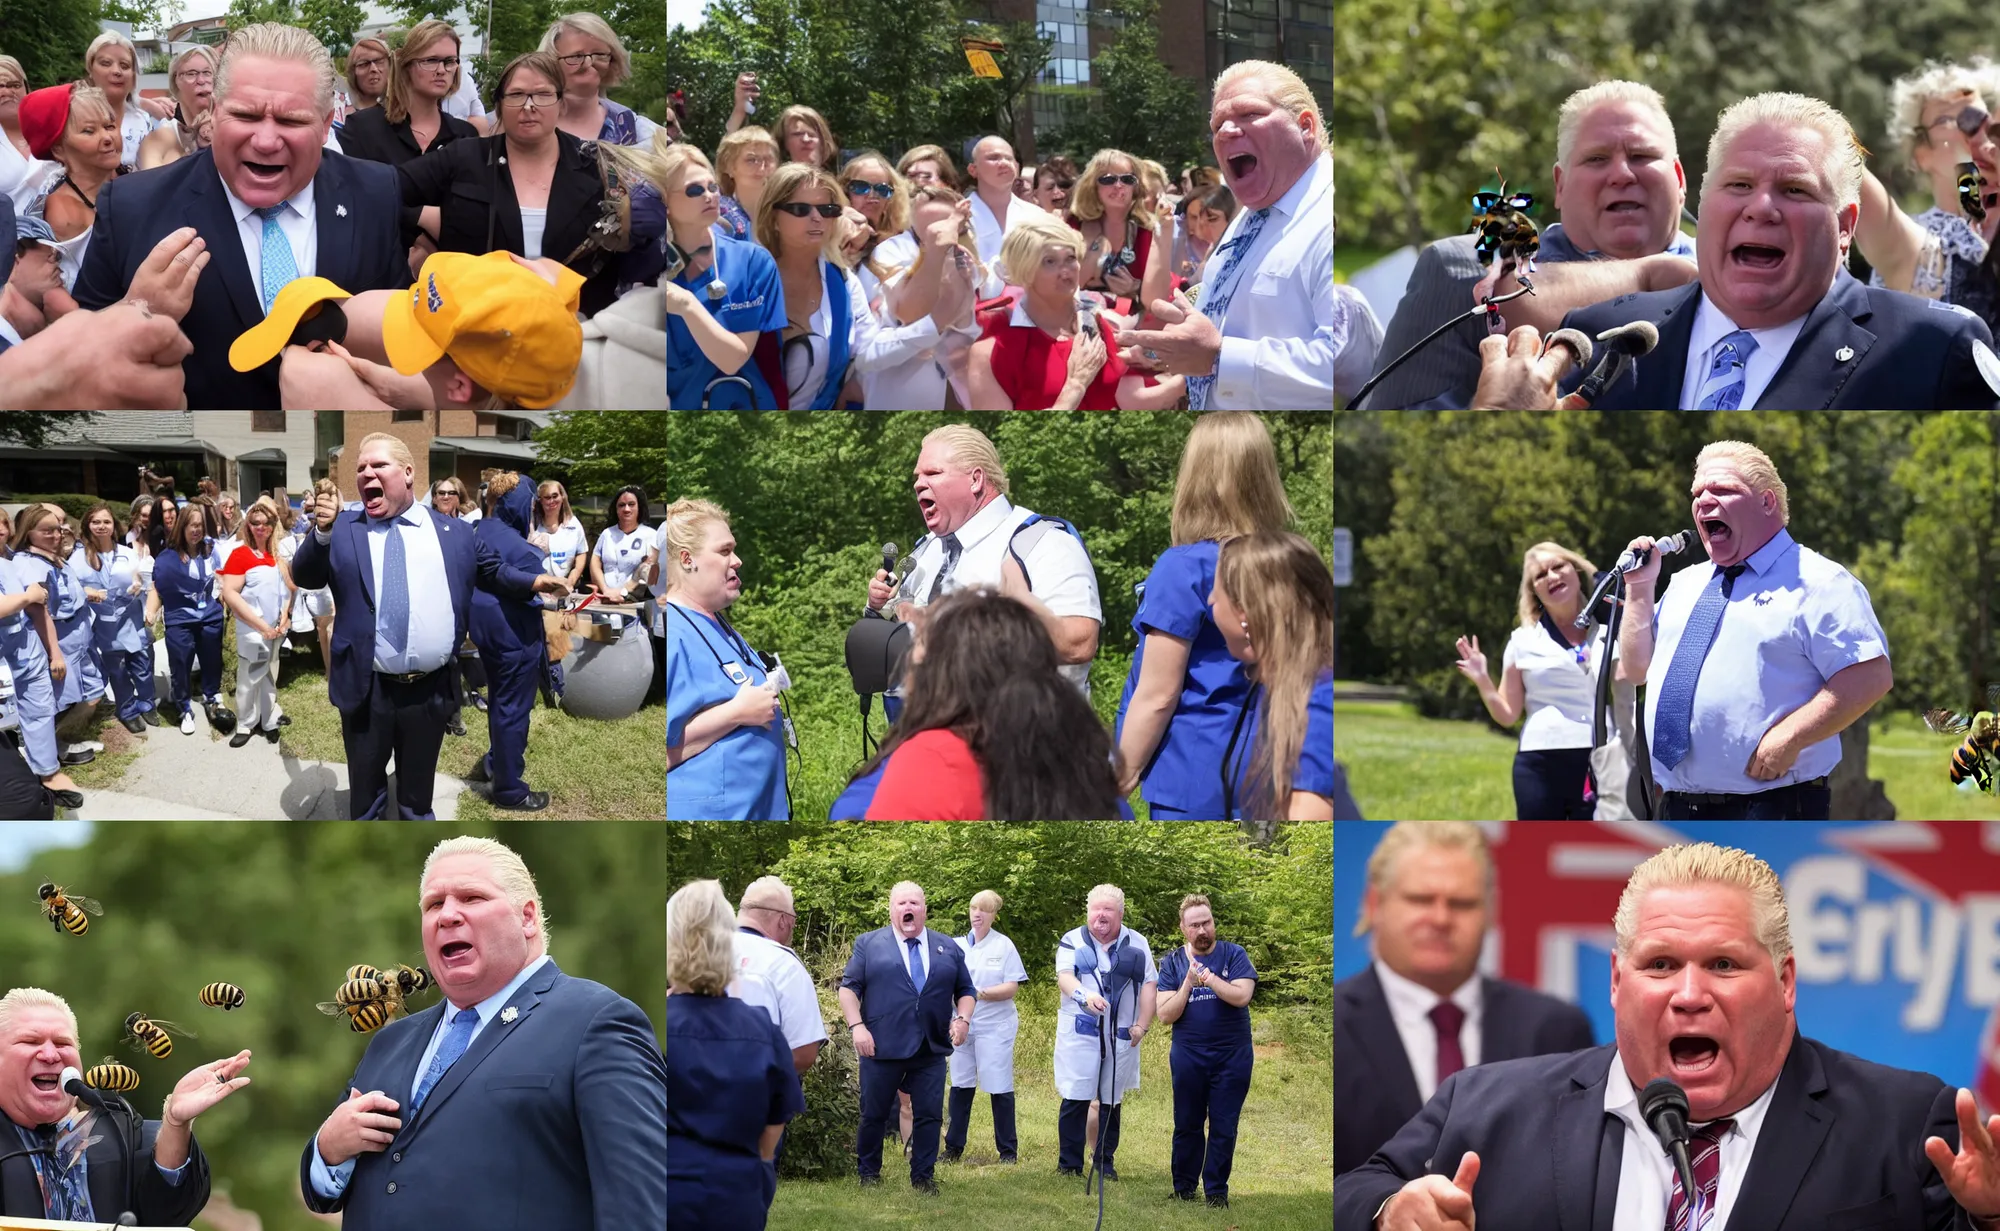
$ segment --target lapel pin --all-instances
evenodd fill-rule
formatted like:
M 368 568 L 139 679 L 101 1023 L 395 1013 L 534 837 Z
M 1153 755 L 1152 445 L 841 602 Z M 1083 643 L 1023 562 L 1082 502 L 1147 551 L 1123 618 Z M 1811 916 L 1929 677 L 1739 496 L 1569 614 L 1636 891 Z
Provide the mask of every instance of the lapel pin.
M 1844 363 L 1849 361 L 1853 358 L 1855 353 L 1851 347 L 1842 346 L 1835 355 L 1837 362 Z
M 517 1008 L 510 1005 L 503 1009 L 500 1019 L 503 1024 L 512 1024 L 519 1016 Z
M 347 211 L 343 204 L 336 204 L 336 217 L 347 217 Z

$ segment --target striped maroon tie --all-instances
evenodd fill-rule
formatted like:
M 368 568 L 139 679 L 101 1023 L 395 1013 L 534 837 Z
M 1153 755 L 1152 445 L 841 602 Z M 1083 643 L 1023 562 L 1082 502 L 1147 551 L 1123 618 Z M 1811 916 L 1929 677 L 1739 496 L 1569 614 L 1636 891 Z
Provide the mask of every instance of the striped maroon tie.
M 1695 1130 L 1689 1143 L 1690 1157 L 1695 1181 L 1700 1191 L 1701 1220 L 1699 1224 L 1695 1223 L 1677 1172 L 1672 1183 L 1672 1199 L 1664 1231 L 1699 1231 L 1712 1221 L 1720 1168 L 1720 1142 L 1733 1126 L 1733 1119 L 1721 1119 Z
M 1460 1032 L 1466 1017 L 1465 1009 L 1446 999 L 1430 1009 L 1429 1016 L 1437 1033 L 1436 1066 L 1436 1077 L 1439 1087 L 1448 1078 L 1465 1067 Z

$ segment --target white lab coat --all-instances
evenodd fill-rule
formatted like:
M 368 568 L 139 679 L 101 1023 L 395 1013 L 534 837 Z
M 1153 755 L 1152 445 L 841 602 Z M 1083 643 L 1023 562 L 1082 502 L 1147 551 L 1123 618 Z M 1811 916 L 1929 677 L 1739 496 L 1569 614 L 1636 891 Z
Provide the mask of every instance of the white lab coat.
M 977 1087 L 993 1095 L 1013 1092 L 1013 1053 L 1019 1025 L 1017 1008 L 1013 999 L 998 1001 L 976 1001 L 966 1044 L 955 1047 L 950 1060 L 951 1085 L 961 1088 Z M 970 935 L 956 938 L 975 988 L 983 990 L 1005 982 L 1026 980 L 1025 968 L 1011 939 L 990 928 L 985 940 L 975 943 Z
M 785 1037 L 790 1049 L 826 1041 L 828 1035 L 812 979 L 792 949 L 759 934 L 740 930 L 733 936 L 734 977 L 727 990 L 729 995 L 765 1009 Z
M 1123 1094 L 1140 1086 L 1139 1048 L 1112 1033 L 1109 1023 L 1081 1009 L 1072 997 L 1061 999 L 1054 1049 L 1054 1078 L 1061 1098 L 1085 1100 L 1096 1098 L 1109 1105 L 1121 1103 Z M 1095 941 L 1084 926 L 1065 933 L 1054 956 L 1057 973 L 1074 970 L 1077 947 L 1088 944 L 1096 952 L 1098 972 L 1077 976 L 1085 993 L 1103 994 L 1098 976 L 1107 968 L 1106 948 Z M 1157 986 L 1158 970 L 1145 938 L 1127 926 L 1114 943 L 1135 947 L 1144 959 L 1144 984 Z M 1140 988 L 1135 986 L 1122 992 L 1116 1006 L 1116 1028 L 1129 1028 L 1138 1018 Z M 1079 1016 L 1098 1024 L 1096 1034 L 1078 1032 L 1075 1024 Z M 1115 1072 L 1100 1072 L 1101 1058 L 1114 1061 Z

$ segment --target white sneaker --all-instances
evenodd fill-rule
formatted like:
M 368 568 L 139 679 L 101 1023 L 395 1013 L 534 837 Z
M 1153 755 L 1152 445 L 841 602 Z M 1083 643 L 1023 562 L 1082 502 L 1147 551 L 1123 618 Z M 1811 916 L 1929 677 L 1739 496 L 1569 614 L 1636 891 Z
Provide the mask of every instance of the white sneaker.
M 180 732 L 185 735 L 193 735 L 196 730 L 196 724 L 191 707 L 184 713 L 179 725 Z
M 105 745 L 101 742 L 93 740 L 79 742 L 76 746 L 77 748 L 96 752 L 105 751 Z

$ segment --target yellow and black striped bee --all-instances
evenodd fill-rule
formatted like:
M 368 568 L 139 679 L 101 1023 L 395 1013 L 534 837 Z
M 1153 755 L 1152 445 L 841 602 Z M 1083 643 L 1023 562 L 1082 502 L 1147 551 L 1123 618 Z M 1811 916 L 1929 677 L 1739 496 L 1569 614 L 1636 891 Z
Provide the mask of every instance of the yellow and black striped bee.
M 1993 711 L 2000 711 L 2000 682 L 1987 689 L 1988 709 L 1969 716 L 1938 708 L 1926 711 L 1924 717 L 1927 726 L 1936 733 L 1967 736 L 1953 752 L 1949 771 L 1950 781 L 1957 786 L 1970 777 L 1980 791 L 1996 794 L 1995 762 L 2000 760 L 2000 715 Z
M 83 1076 L 85 1083 L 96 1089 L 122 1093 L 136 1089 L 140 1083 L 140 1076 L 137 1071 L 107 1055 L 103 1061 L 87 1070 Z
M 385 984 L 393 981 L 402 996 L 407 997 L 429 989 L 435 986 L 434 978 L 425 967 L 401 964 L 393 972 L 383 971 L 381 977 Z
M 1533 195 L 1523 192 L 1508 193 L 1503 176 L 1498 191 L 1474 192 L 1472 200 L 1474 217 L 1471 232 L 1479 236 L 1475 246 L 1476 255 L 1483 265 L 1498 257 L 1502 261 L 1517 260 L 1531 269 L 1539 246 L 1539 229 L 1528 215 L 1535 206 Z
M 348 1015 L 351 1030 L 361 1033 L 371 1032 L 386 1023 L 400 1008 L 400 994 L 392 996 L 391 985 L 372 977 L 357 977 L 346 980 L 336 992 L 334 1000 L 317 1004 L 317 1010 L 329 1016 Z
M 205 1006 L 218 1008 L 227 1011 L 242 1007 L 245 1002 L 245 993 L 240 987 L 226 982 L 215 982 L 204 986 L 199 993 L 199 1000 Z
M 348 981 L 359 979 L 374 979 L 380 974 L 377 968 L 371 965 L 363 964 L 356 964 L 348 968 L 344 977 Z
M 52 883 L 44 883 L 39 887 L 38 894 L 43 912 L 58 932 L 66 931 L 75 936 L 83 936 L 89 929 L 89 915 L 104 915 L 102 905 L 94 899 L 66 892 L 62 886 Z
M 173 1037 L 193 1038 L 197 1035 L 175 1023 L 149 1018 L 135 1011 L 125 1020 L 126 1045 L 146 1052 L 158 1059 L 164 1059 L 173 1052 Z

